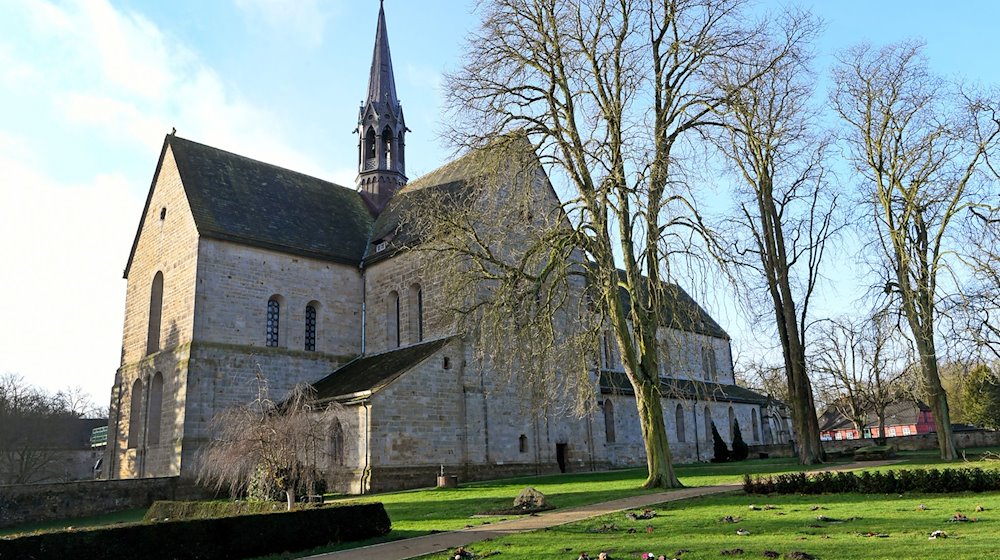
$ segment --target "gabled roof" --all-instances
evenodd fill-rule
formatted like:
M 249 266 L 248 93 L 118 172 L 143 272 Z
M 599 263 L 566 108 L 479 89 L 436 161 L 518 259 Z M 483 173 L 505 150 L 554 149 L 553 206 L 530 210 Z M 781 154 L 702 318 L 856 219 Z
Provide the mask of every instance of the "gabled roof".
M 757 404 L 765 404 L 769 401 L 768 397 L 752 390 L 734 385 L 696 380 L 673 378 L 660 378 L 660 387 L 661 395 L 665 398 Z M 633 395 L 634 391 L 624 372 L 603 369 L 600 373 L 600 389 L 603 394 L 614 394 Z
M 350 264 L 360 264 L 373 220 L 360 195 L 353 190 L 310 176 L 168 134 L 164 142 L 164 154 L 168 146 L 172 151 L 199 235 L 308 257 Z M 138 240 L 138 231 L 125 272 L 127 278 Z M 147 213 L 155 178 L 143 217 Z M 157 174 L 162 165 L 162 155 Z
M 374 394 L 445 346 L 453 337 L 447 337 L 377 354 L 358 358 L 346 364 L 327 376 L 313 384 L 319 400 L 349 400 Z
M 900 425 L 913 425 L 918 424 L 920 413 L 932 411 L 930 407 L 921 401 L 900 400 L 887 405 L 885 412 L 887 426 Z M 854 423 L 835 407 L 830 407 L 820 417 L 820 431 L 854 430 Z M 873 411 L 868 411 L 865 428 L 878 427 L 878 419 Z

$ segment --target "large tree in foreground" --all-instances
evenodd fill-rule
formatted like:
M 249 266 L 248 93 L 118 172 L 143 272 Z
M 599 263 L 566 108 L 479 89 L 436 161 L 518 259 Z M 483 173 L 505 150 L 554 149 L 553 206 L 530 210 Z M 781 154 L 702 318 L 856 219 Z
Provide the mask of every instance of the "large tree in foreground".
M 739 268 L 733 277 L 745 279 L 740 285 L 764 296 L 773 318 L 782 351 L 788 398 L 796 434 L 798 456 L 802 465 L 820 462 L 823 457 L 813 392 L 806 365 L 807 333 L 810 304 L 816 289 L 828 240 L 838 231 L 837 198 L 826 178 L 826 163 L 829 141 L 817 132 L 811 100 L 814 88 L 807 55 L 801 48 L 787 49 L 814 37 L 819 25 L 806 13 L 788 13 L 784 20 L 785 41 L 776 43 L 762 43 L 753 60 L 721 66 L 718 77 L 721 89 L 732 92 L 726 105 L 718 108 L 720 124 L 714 139 L 725 159 L 735 171 L 738 210 L 727 221 L 733 234 L 724 246 L 726 262 Z
M 694 204 L 683 196 L 684 160 L 690 153 L 686 138 L 716 121 L 716 110 L 745 84 L 733 84 L 729 90 L 720 89 L 716 80 L 720 67 L 743 61 L 757 50 L 764 31 L 744 25 L 748 20 L 741 0 L 485 0 L 480 3 L 484 23 L 470 39 L 465 67 L 449 77 L 446 89 L 455 116 L 449 138 L 459 147 L 481 147 L 518 130 L 531 142 L 562 194 L 563 227 L 571 236 L 554 235 L 550 254 L 560 258 L 570 246 L 580 251 L 587 266 L 566 272 L 583 274 L 595 310 L 608 324 L 637 404 L 648 469 L 646 487 L 678 487 L 663 419 L 657 330 L 669 321 L 671 252 L 687 250 L 691 234 L 701 226 L 689 211 Z M 524 269 L 508 266 L 487 270 L 495 285 L 523 286 Z M 772 68 L 766 63 L 745 78 L 748 84 Z M 778 48 L 772 57 L 781 59 L 787 51 Z M 537 262 L 554 263 L 559 258 L 540 258 Z M 529 269 L 527 277 L 537 277 L 537 269 Z M 536 281 L 541 288 L 555 280 Z
M 318 471 L 325 464 L 330 446 L 328 440 L 340 409 L 336 404 L 320 406 L 315 400 L 315 393 L 311 386 L 299 384 L 280 403 L 270 399 L 267 379 L 260 373 L 256 378 L 256 398 L 245 405 L 232 407 L 221 412 L 213 419 L 213 439 L 202 452 L 199 461 L 199 482 L 218 489 L 227 488 L 232 496 L 248 495 L 259 498 L 269 497 L 276 490 L 285 495 L 288 510 L 292 509 L 297 488 L 315 483 Z
M 899 43 L 879 49 L 862 44 L 843 53 L 834 72 L 833 105 L 846 125 L 845 137 L 850 146 L 854 166 L 864 180 L 864 194 L 870 207 L 882 258 L 889 273 L 882 284 L 908 326 L 917 354 L 924 389 L 933 411 L 942 459 L 957 458 L 947 399 L 939 374 L 936 339 L 939 313 L 948 283 L 958 274 L 960 244 L 954 242 L 958 223 L 973 208 L 990 202 L 982 175 L 989 152 L 996 149 L 1000 128 L 995 111 L 996 99 L 974 96 L 930 73 L 918 43 Z

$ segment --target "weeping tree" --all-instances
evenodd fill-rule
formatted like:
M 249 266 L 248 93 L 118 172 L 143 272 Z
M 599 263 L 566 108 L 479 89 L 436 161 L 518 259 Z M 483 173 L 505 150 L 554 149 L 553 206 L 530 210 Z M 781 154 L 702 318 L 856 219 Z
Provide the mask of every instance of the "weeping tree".
M 905 42 L 877 48 L 862 44 L 841 54 L 834 72 L 833 106 L 844 122 L 844 136 L 850 148 L 850 157 L 863 182 L 864 201 L 871 210 L 871 220 L 886 274 L 880 286 L 905 322 L 916 350 L 923 388 L 934 414 L 941 458 L 957 458 L 947 398 L 939 373 L 937 341 L 940 311 L 959 275 L 963 245 L 956 240 L 960 225 L 972 209 L 992 203 L 986 170 L 989 154 L 996 151 L 1000 135 L 996 97 L 978 95 L 929 72 L 919 43 Z
M 785 36 L 779 41 L 761 42 L 753 59 L 722 66 L 717 77 L 720 89 L 732 92 L 725 105 L 716 108 L 720 125 L 712 130 L 714 141 L 735 175 L 737 210 L 725 220 L 729 234 L 722 249 L 725 264 L 729 265 L 741 288 L 752 293 L 744 301 L 754 303 L 761 294 L 772 316 L 782 351 L 788 399 L 796 433 L 801 464 L 820 463 L 823 455 L 811 381 L 808 374 L 806 356 L 810 302 L 815 294 L 828 241 L 839 231 L 838 198 L 825 177 L 829 138 L 817 131 L 815 110 L 811 105 L 815 81 L 809 70 L 810 58 L 805 48 L 818 32 L 819 25 L 808 13 L 786 12 L 781 27 Z
M 555 263 L 569 251 L 577 251 L 584 266 L 575 269 L 587 283 L 588 303 L 607 327 L 629 383 L 634 390 L 649 471 L 645 487 L 677 487 L 662 411 L 657 331 L 666 324 L 670 301 L 671 256 L 690 252 L 693 233 L 706 231 L 684 186 L 684 165 L 692 151 L 687 139 L 717 121 L 716 112 L 730 97 L 773 67 L 765 63 L 730 90 L 722 90 L 714 79 L 720 68 L 751 56 L 766 33 L 763 27 L 749 27 L 743 0 L 485 0 L 478 5 L 483 17 L 481 27 L 470 36 L 465 65 L 446 80 L 452 119 L 446 135 L 459 148 L 480 148 L 516 132 L 527 141 L 558 189 L 563 232 L 552 237 L 557 243 L 536 253 L 540 262 Z M 500 270 L 516 279 L 524 273 L 516 268 Z M 787 53 L 779 48 L 771 53 L 777 61 Z
M 259 371 L 255 378 L 256 398 L 246 405 L 231 407 L 221 412 L 212 420 L 214 437 L 203 450 L 199 458 L 198 482 L 220 490 L 226 487 L 232 496 L 249 495 L 266 498 L 276 491 L 285 494 L 288 511 L 293 508 L 297 488 L 313 486 L 321 466 L 326 464 L 331 428 L 342 411 L 336 404 L 320 405 L 316 402 L 314 389 L 306 384 L 297 384 L 281 402 L 270 399 L 267 379 Z

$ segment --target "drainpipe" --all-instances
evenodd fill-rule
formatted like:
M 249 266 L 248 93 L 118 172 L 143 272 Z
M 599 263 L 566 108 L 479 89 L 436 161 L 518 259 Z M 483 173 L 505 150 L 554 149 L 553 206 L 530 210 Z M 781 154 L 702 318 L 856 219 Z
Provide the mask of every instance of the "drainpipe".
M 361 326 L 361 355 L 364 356 L 366 352 L 366 302 L 367 298 L 366 281 L 366 276 L 363 264 L 359 268 L 361 276 L 362 288 L 362 293 Z

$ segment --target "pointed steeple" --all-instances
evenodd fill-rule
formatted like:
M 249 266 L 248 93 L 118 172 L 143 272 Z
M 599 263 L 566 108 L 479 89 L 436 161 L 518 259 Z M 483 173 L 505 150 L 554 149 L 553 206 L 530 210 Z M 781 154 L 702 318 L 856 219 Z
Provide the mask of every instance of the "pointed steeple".
M 376 215 L 382 211 L 389 200 L 407 181 L 405 174 L 405 134 L 408 130 L 405 125 L 402 109 L 396 92 L 383 5 L 380 1 L 380 6 L 367 96 L 360 109 L 358 125 L 359 143 L 359 174 L 356 181 L 358 190 Z
M 387 34 L 384 10 L 384 6 L 380 1 L 380 6 L 373 55 L 366 101 L 370 103 L 383 103 L 391 108 L 395 108 L 399 106 L 395 87 L 393 70 Z

